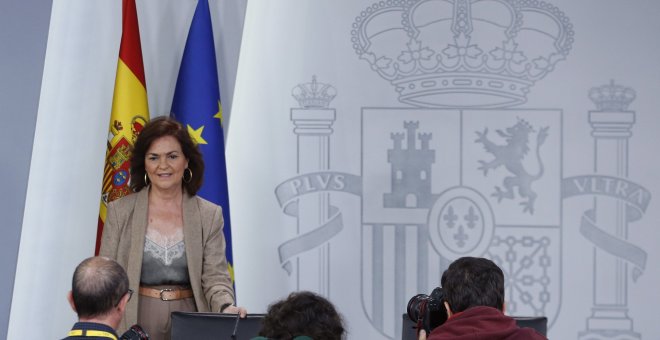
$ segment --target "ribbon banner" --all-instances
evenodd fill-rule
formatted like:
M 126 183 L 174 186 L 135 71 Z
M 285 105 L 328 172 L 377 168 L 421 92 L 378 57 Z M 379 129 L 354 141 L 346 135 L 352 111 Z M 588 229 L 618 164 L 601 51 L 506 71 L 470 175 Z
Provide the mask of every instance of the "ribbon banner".
M 290 216 L 298 217 L 298 199 L 307 194 L 329 192 L 343 192 L 359 196 L 361 194 L 362 182 L 360 176 L 338 172 L 316 172 L 297 176 L 283 182 L 275 188 L 275 192 L 278 202 L 284 213 Z M 292 271 L 290 259 L 304 252 L 315 248 L 328 241 L 343 229 L 342 214 L 338 208 L 331 205 L 329 209 L 329 217 L 327 221 L 309 232 L 305 233 L 285 242 L 278 247 L 280 262 L 289 275 Z
M 333 191 L 340 192 L 344 192 L 356 195 L 361 195 L 362 182 L 360 177 L 352 174 L 337 172 L 315 172 L 294 177 L 282 183 L 276 187 L 275 192 L 279 204 L 287 215 L 294 216 L 298 216 L 296 200 L 298 197 L 306 194 Z
M 598 195 L 616 198 L 626 202 L 627 204 L 627 220 L 630 222 L 636 221 L 640 219 L 649 205 L 651 198 L 651 193 L 640 185 L 625 179 L 611 176 L 597 175 L 585 175 L 566 178 L 562 180 L 562 194 L 563 198 L 584 195 Z
M 566 178 L 562 180 L 562 194 L 564 198 L 585 195 L 598 195 L 618 199 L 626 203 L 626 222 L 633 222 L 641 219 L 649 205 L 651 198 L 651 193 L 640 185 L 625 179 L 611 176 L 597 175 L 585 175 Z M 598 226 L 595 220 L 595 211 L 591 209 L 583 213 L 580 228 L 580 233 L 597 247 L 617 257 L 624 259 L 635 266 L 632 276 L 635 282 L 643 272 L 646 264 L 647 254 L 643 249 L 625 240 L 610 234 Z
M 635 265 L 633 272 L 633 282 L 644 272 L 647 257 L 647 253 L 639 247 L 606 232 L 597 226 L 594 220 L 594 210 L 588 210 L 583 214 L 580 229 L 580 233 L 593 243 L 598 247 L 615 256 L 623 259 Z

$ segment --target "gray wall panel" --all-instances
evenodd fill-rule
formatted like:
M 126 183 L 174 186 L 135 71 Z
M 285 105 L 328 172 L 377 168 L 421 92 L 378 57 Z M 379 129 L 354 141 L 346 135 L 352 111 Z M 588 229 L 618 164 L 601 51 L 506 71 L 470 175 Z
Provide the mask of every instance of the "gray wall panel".
M 0 338 L 6 338 L 8 325 L 21 229 L 35 126 L 45 54 L 52 1 L 34 0 L 2 0 L 0 4 L 0 120 L 0 146 L 1 150 L 0 163 L 0 177 L 3 181 L 0 197 L 0 211 L 2 230 L 0 242 L 0 283 Z

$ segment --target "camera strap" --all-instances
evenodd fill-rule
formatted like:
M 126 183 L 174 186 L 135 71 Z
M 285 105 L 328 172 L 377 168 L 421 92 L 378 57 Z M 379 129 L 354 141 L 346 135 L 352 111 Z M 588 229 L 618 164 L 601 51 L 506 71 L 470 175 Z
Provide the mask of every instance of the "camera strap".
M 88 330 L 74 329 L 69 332 L 67 336 L 97 337 L 102 337 L 117 340 L 117 337 L 113 334 L 109 332 L 96 330 Z

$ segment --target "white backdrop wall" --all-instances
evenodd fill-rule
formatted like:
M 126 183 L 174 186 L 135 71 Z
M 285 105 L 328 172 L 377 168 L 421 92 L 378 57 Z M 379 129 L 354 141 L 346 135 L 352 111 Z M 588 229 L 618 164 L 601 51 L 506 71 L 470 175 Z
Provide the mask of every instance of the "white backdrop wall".
M 239 297 L 249 310 L 262 309 L 265 302 L 282 297 L 290 290 L 309 289 L 328 295 L 348 319 L 351 339 L 384 339 L 400 337 L 400 319 L 409 298 L 419 292 L 429 293 L 450 260 L 466 255 L 491 257 L 506 271 L 508 312 L 513 315 L 547 315 L 552 339 L 655 339 L 660 337 L 655 309 L 660 299 L 654 288 L 660 282 L 657 220 L 658 164 L 653 146 L 658 142 L 657 94 L 660 89 L 657 40 L 659 5 L 654 2 L 598 1 L 473 1 L 470 8 L 462 1 L 249 1 L 235 92 L 231 133 L 227 146 L 233 217 Z M 299 102 L 294 96 L 306 94 L 318 101 Z M 464 61 L 463 68 L 450 66 L 458 60 Z M 487 174 L 479 166 L 491 162 Z M 314 93 L 312 78 L 321 83 Z M 314 107 L 325 100 L 328 107 Z
M 410 296 L 432 290 L 449 261 L 464 255 L 487 256 L 499 263 L 507 277 L 507 299 L 510 315 L 548 315 L 552 339 L 658 339 L 655 308 L 660 302 L 655 288 L 660 282 L 657 220 L 658 164 L 654 152 L 660 120 L 655 112 L 660 85 L 657 41 L 659 5 L 653 2 L 600 1 L 480 1 L 454 12 L 454 1 L 252 1 L 248 3 L 234 88 L 224 79 L 222 100 L 233 99 L 227 146 L 238 300 L 252 312 L 263 312 L 269 303 L 301 288 L 327 295 L 346 318 L 351 339 L 398 339 L 401 315 Z M 44 334 L 64 334 L 75 317 L 63 299 L 75 264 L 92 253 L 105 140 L 119 40 L 119 6 L 117 2 L 54 1 L 8 338 L 12 339 L 39 318 Z M 150 109 L 153 116 L 168 112 L 185 37 L 195 2 L 191 1 L 138 1 Z M 218 55 L 239 51 L 226 32 L 242 25 L 226 25 L 225 16 L 238 16 L 211 0 Z M 232 78 L 232 57 L 225 55 L 220 76 Z M 451 69 L 458 59 L 470 66 Z

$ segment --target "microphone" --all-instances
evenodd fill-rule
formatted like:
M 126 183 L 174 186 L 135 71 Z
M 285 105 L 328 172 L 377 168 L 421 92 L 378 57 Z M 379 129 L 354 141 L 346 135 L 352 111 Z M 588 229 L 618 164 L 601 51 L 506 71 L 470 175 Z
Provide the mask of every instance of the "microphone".
M 126 331 L 126 332 L 122 334 L 119 340 L 149 340 L 150 338 L 146 331 L 143 330 L 142 327 L 137 324 L 136 324 L 132 326 Z

